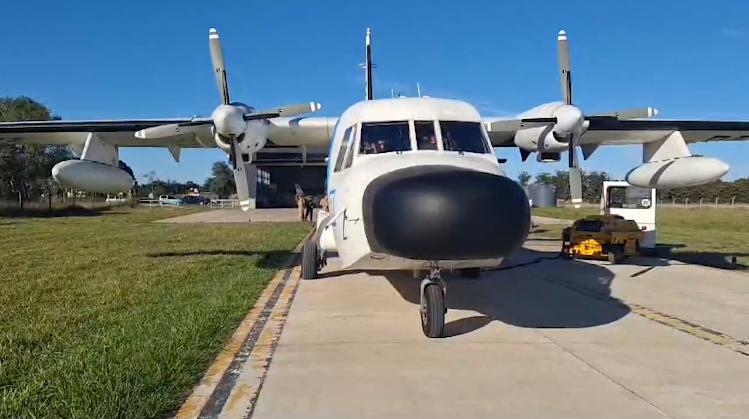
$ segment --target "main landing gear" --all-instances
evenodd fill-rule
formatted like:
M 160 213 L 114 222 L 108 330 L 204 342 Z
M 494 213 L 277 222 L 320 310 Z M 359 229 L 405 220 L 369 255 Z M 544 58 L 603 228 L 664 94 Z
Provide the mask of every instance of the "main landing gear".
M 445 297 L 446 287 L 442 279 L 439 266 L 433 263 L 427 276 L 422 280 L 421 285 L 420 309 L 422 328 L 425 335 L 430 338 L 437 338 L 443 336 L 445 321 L 445 315 L 447 311 L 445 304 Z

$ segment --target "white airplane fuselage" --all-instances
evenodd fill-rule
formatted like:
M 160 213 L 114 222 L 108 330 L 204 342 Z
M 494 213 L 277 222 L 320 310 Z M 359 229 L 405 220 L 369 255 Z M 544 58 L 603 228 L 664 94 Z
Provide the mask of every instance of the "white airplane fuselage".
M 453 269 L 497 266 L 511 253 L 522 246 L 530 227 L 530 211 L 524 193 L 517 183 L 506 177 L 495 156 L 479 113 L 474 107 L 464 102 L 431 98 L 400 98 L 364 101 L 355 104 L 343 113 L 334 131 L 329 154 L 327 188 L 331 220 L 322 228 L 321 249 L 337 252 L 345 269 L 386 270 L 428 269 L 430 261 L 437 261 L 441 267 Z M 401 138 L 401 150 L 370 154 L 363 153 L 363 142 L 372 138 L 371 125 L 400 123 L 407 138 Z M 445 150 L 443 123 L 469 127 L 462 131 L 452 131 L 454 150 L 462 132 L 473 137 L 474 152 Z M 432 122 L 437 150 L 420 149 L 419 138 Z M 486 148 L 476 150 L 481 140 Z M 318 224 L 328 214 L 322 212 Z

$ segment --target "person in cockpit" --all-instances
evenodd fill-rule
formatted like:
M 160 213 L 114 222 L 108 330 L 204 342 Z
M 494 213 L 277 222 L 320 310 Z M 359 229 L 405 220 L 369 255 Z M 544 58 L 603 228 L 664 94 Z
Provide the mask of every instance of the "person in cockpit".
M 419 138 L 418 145 L 418 150 L 437 150 L 437 144 L 436 137 L 433 133 L 423 135 Z
M 373 141 L 370 144 L 371 148 L 371 152 L 372 154 L 376 154 L 386 152 L 386 143 L 384 139 L 381 139 Z

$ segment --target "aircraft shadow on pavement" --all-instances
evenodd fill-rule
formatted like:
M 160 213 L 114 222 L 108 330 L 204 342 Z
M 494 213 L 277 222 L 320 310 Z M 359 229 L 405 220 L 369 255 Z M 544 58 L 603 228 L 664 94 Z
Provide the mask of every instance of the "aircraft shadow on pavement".
M 283 268 L 285 263 L 293 252 L 287 251 L 277 251 L 273 250 L 269 251 L 239 250 L 212 249 L 210 250 L 184 251 L 176 251 L 148 253 L 147 256 L 153 258 L 185 257 L 198 256 L 219 256 L 246 257 L 259 256 L 255 266 L 266 269 L 278 269 Z
M 749 257 L 749 253 L 702 251 L 692 251 L 688 250 L 688 246 L 684 244 L 658 244 L 656 250 L 659 257 L 679 261 L 684 263 L 693 264 L 729 270 L 739 270 L 744 271 L 749 270 L 749 266 L 739 262 L 733 263 L 732 258 Z M 674 249 L 680 249 L 675 252 Z
M 627 315 L 631 311 L 627 306 L 610 297 L 610 286 L 615 274 L 605 267 L 586 263 L 577 263 L 558 259 L 533 262 L 539 258 L 550 259 L 556 255 L 552 252 L 540 252 L 525 249 L 502 270 L 484 272 L 480 279 L 467 279 L 446 271 L 443 277 L 447 285 L 446 303 L 447 309 L 476 311 L 481 314 L 452 321 L 445 324 L 445 336 L 449 337 L 472 332 L 495 320 L 517 327 L 542 329 L 587 328 L 611 323 Z M 415 305 L 419 304 L 419 282 L 409 272 L 381 272 L 405 300 Z

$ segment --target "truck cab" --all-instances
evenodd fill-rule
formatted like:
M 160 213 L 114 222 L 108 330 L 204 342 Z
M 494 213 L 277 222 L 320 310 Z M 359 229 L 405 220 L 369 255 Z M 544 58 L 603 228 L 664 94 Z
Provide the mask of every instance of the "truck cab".
M 625 181 L 604 181 L 601 203 L 601 215 L 618 215 L 627 220 L 633 220 L 644 234 L 640 247 L 642 252 L 651 254 L 655 251 L 656 243 L 656 189 L 636 187 L 631 185 Z

